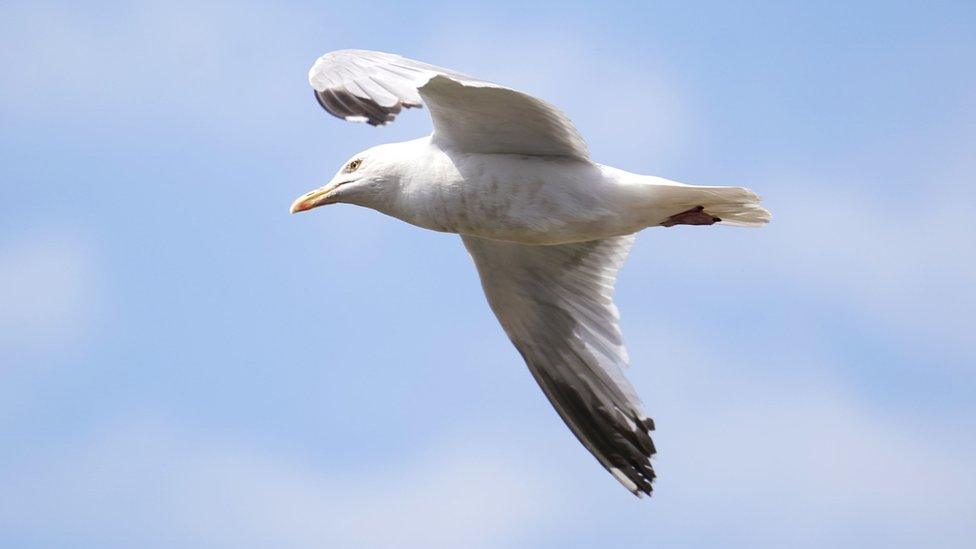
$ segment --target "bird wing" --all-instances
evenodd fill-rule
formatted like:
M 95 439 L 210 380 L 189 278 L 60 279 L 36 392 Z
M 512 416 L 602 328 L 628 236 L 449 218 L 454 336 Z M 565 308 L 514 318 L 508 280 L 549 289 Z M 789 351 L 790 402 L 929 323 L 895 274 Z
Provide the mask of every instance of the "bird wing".
M 649 433 L 653 428 L 653 421 L 644 414 L 640 400 L 623 373 L 628 360 L 618 325 L 618 311 L 612 300 L 616 276 L 632 245 L 634 235 L 564 245 L 536 246 L 461 236 L 476 265 L 488 302 L 508 336 L 523 357 L 531 372 L 558 413 L 580 441 L 623 485 L 636 495 L 650 494 L 654 473 L 650 461 L 655 449 Z
M 309 71 L 309 81 L 321 106 L 330 113 L 345 120 L 380 125 L 393 121 L 402 108 L 421 107 L 425 102 L 430 110 L 434 128 L 433 138 L 436 143 L 459 151 L 479 153 L 505 153 L 539 155 L 557 155 L 588 159 L 588 152 L 585 142 L 571 121 L 555 107 L 530 95 L 429 64 L 388 53 L 364 50 L 341 50 L 328 53 L 317 60 Z

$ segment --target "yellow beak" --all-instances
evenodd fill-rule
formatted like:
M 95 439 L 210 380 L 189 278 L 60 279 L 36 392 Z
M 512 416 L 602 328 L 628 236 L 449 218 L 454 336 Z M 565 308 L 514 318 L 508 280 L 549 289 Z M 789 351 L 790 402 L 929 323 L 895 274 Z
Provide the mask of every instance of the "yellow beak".
M 323 205 L 330 204 L 329 195 L 337 185 L 330 184 L 320 188 L 309 192 L 295 200 L 292 204 L 290 210 L 292 214 L 312 209 Z

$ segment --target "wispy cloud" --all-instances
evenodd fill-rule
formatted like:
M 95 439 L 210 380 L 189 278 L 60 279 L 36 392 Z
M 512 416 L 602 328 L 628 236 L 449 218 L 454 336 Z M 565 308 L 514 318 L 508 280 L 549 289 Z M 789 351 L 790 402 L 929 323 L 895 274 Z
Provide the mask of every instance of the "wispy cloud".
M 665 525 L 662 534 L 669 539 L 719 541 L 753 547 L 849 545 L 869 540 L 887 546 L 909 547 L 927 544 L 937 531 L 941 546 L 964 546 L 976 531 L 969 514 L 976 505 L 976 476 L 969 465 L 976 454 L 976 446 L 966 436 L 965 420 L 933 423 L 933 416 L 906 409 L 896 411 L 871 405 L 843 381 L 843 364 L 832 363 L 829 355 L 792 354 L 789 349 L 771 342 L 763 356 L 746 359 L 733 357 L 734 349 L 689 333 L 679 327 L 643 326 L 645 337 L 632 346 L 632 355 L 642 362 L 630 370 L 637 386 L 641 387 L 659 427 L 656 438 L 661 452 L 657 461 L 660 477 L 654 511 Z M 686 519 L 691 509 L 708 527 Z
M 59 349 L 87 339 L 109 277 L 131 306 L 112 326 L 119 336 L 102 342 L 69 376 L 37 375 L 34 368 L 8 384 L 0 466 L 0 538 L 51 546 L 593 547 L 598 546 L 969 546 L 974 535 L 972 404 L 943 394 L 973 382 L 971 333 L 976 254 L 967 208 L 973 201 L 973 106 L 911 103 L 965 79 L 956 66 L 970 43 L 912 22 L 912 40 L 887 53 L 882 24 L 860 29 L 842 17 L 851 41 L 820 40 L 830 8 L 794 28 L 736 10 L 731 22 L 657 5 L 630 24 L 626 11 L 604 10 L 602 27 L 584 10 L 538 8 L 539 21 L 510 6 L 473 11 L 419 4 L 284 5 L 196 4 L 179 1 L 129 5 L 0 5 L 0 86 L 6 91 L 0 117 L 23 131 L 8 131 L 11 190 L 62 185 L 61 173 L 75 174 L 60 211 L 96 228 L 101 247 L 66 229 L 33 230 L 51 219 L 29 211 L 11 218 L 24 226 L 0 240 L 0 369 L 11 352 Z M 417 233 L 372 213 L 344 208 L 277 226 L 291 197 L 331 174 L 348 154 L 376 143 L 414 137 L 429 129 L 426 112 L 412 111 L 382 130 L 341 123 L 318 111 L 303 75 L 316 55 L 337 47 L 373 47 L 407 54 L 540 94 L 575 119 L 599 161 L 703 184 L 746 184 L 764 195 L 775 217 L 762 231 L 692 228 L 643 233 L 622 278 L 624 334 L 635 363 L 629 374 L 659 424 L 656 497 L 638 503 L 601 470 L 549 409 L 478 295 L 476 278 L 453 237 Z M 345 431 L 396 432 L 412 450 L 405 456 L 350 446 L 336 459 L 306 427 L 337 412 L 357 422 Z M 709 127 L 734 123 L 721 145 L 736 168 L 702 157 L 669 173 L 664 168 L 708 147 Z M 441 421 L 444 407 L 471 398 L 498 405 Z M 917 48 L 914 59 L 948 60 L 944 73 L 914 66 L 906 78 L 903 48 Z M 450 247 L 462 268 L 446 269 L 434 246 Z M 269 448 L 261 442 L 277 435 L 309 450 Z M 132 215 L 115 215 L 120 195 L 140 205 Z M 281 350 L 304 345 L 314 348 L 299 361 Z M 205 211 L 184 224 L 187 207 L 209 201 Z M 288 180 L 296 187 L 275 197 L 263 191 Z M 954 119 L 952 128 L 935 127 L 935 109 Z M 39 161 L 60 169 L 34 178 Z M 704 117 L 735 111 L 740 117 L 718 122 Z M 832 85 L 820 103 L 817 78 Z M 779 45 L 796 55 L 761 55 Z M 744 128 L 755 148 L 734 141 Z M 398 404 L 363 410 L 394 395 Z M 144 403 L 149 416 L 131 412 L 132 402 Z M 935 402 L 918 405 L 921 385 Z M 710 108 L 695 102 L 708 89 Z M 533 435 L 511 431 L 524 421 Z M 864 72 L 865 58 L 884 62 Z M 146 242 L 166 243 L 163 256 Z M 904 361 L 893 374 L 888 359 Z
M 43 233 L 24 236 L 12 236 L 0 239 L 0 349 L 8 353 L 32 350 L 55 351 L 77 341 L 89 331 L 97 298 L 96 268 L 92 252 L 83 240 L 70 234 L 47 231 Z
M 544 470 L 522 463 L 499 447 L 460 441 L 401 459 L 379 459 L 374 463 L 347 467 L 340 471 L 268 449 L 245 445 L 169 422 L 138 417 L 91 434 L 38 459 L 7 468 L 1 476 L 5 488 L 0 500 L 0 524 L 5 533 L 49 540 L 92 540 L 101 546 L 342 547 L 498 547 L 546 526 L 561 507 L 553 477 Z

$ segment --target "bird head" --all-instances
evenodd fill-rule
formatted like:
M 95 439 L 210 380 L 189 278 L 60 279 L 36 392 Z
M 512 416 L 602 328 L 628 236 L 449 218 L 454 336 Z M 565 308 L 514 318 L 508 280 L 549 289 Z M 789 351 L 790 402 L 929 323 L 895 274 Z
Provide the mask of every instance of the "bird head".
M 359 153 L 350 158 L 326 185 L 305 194 L 296 199 L 291 206 L 291 214 L 309 210 L 324 205 L 336 203 L 349 203 L 370 207 L 386 196 L 389 188 L 400 180 L 395 159 L 383 154 L 383 145 Z

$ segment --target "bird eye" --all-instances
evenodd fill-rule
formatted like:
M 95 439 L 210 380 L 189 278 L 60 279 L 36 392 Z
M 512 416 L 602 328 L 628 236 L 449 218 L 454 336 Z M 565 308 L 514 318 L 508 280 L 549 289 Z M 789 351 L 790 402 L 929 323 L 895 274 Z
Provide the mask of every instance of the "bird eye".
M 352 172 L 359 168 L 363 160 L 359 159 L 354 159 L 356 160 L 352 160 L 346 167 L 345 170 L 348 174 L 348 172 Z

